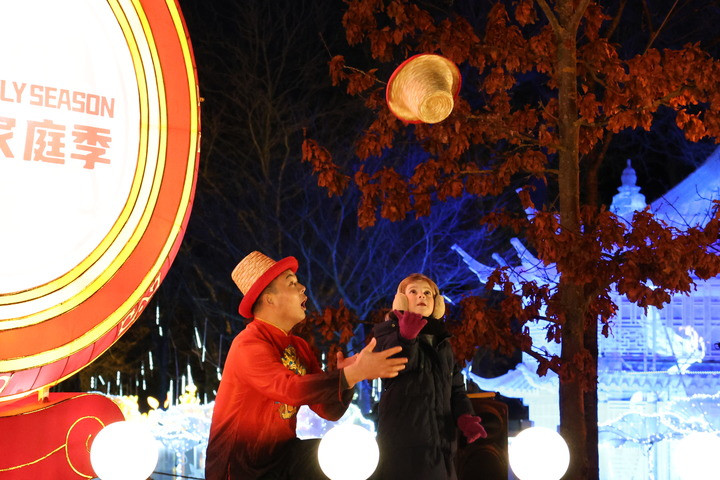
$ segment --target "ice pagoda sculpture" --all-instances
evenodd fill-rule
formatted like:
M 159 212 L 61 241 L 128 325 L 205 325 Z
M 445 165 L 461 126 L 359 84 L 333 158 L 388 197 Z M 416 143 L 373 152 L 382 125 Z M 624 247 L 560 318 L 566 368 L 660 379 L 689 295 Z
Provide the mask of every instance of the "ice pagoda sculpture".
M 697 431 L 720 431 L 720 350 L 712 347 L 720 340 L 720 279 L 716 277 L 707 281 L 696 281 L 697 289 L 689 295 L 676 295 L 663 309 L 649 308 L 647 312 L 623 298 L 615 297 L 618 310 L 609 338 L 599 335 L 598 384 L 601 478 L 653 478 L 657 480 L 672 480 L 673 442 Z M 720 148 L 716 151 L 690 176 L 649 205 L 651 211 L 664 222 L 679 229 L 707 223 L 713 200 L 720 199 Z M 557 375 L 552 372 L 543 377 L 537 376 L 537 361 L 523 353 L 521 364 L 505 374 L 494 378 L 481 378 L 468 370 L 467 374 L 481 389 L 498 392 L 506 397 L 521 398 L 529 410 L 530 420 L 537 426 L 556 428 L 559 423 Z M 635 212 L 648 206 L 636 183 L 636 174 L 629 159 L 610 210 L 627 222 Z M 512 269 L 511 279 L 542 279 L 542 283 L 553 283 L 558 275 L 552 266 L 545 266 L 528 251 L 517 238 L 512 242 L 519 264 Z M 534 347 L 559 356 L 560 345 L 546 342 L 543 322 L 529 322 Z M 483 284 L 495 267 L 478 262 L 458 245 L 452 247 Z M 492 258 L 501 266 L 505 261 L 496 255 Z M 638 455 L 647 461 L 638 463 Z

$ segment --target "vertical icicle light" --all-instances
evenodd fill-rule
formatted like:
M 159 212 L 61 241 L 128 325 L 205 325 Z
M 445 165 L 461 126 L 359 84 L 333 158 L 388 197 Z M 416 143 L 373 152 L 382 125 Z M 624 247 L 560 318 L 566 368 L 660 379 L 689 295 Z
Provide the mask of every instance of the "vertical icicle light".
M 200 349 L 202 348 L 202 344 L 200 338 L 199 332 L 197 326 L 194 326 L 194 331 L 196 344 L 198 349 Z
M 380 379 L 374 379 L 372 382 L 372 387 L 371 394 L 372 398 L 376 401 L 378 401 L 380 394 L 382 390 L 382 380 Z
M 149 369 L 152 371 L 154 367 L 153 360 L 152 351 L 150 350 L 148 351 Z
M 163 337 L 163 330 L 161 325 L 160 324 L 160 313 L 159 304 L 156 304 L 156 324 L 158 327 L 159 336 Z
M 204 330 L 203 334 L 202 343 L 201 363 L 205 363 L 206 348 L 206 344 L 207 324 L 208 321 L 206 317 L 205 319 Z

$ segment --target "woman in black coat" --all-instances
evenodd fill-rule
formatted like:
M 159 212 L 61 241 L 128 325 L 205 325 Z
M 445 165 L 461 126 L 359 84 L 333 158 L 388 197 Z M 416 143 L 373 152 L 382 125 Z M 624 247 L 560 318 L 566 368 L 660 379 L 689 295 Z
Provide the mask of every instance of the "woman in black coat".
M 406 367 L 397 377 L 383 380 L 383 391 L 379 402 L 377 439 L 380 450 L 380 461 L 373 480 L 457 480 L 454 463 L 456 447 L 456 428 L 460 428 L 470 442 L 486 436 L 479 417 L 475 416 L 466 392 L 460 366 L 456 362 L 449 340 L 450 336 L 441 319 L 445 311 L 444 301 L 435 282 L 421 274 L 412 274 L 400 283 L 393 305 L 393 311 L 388 314 L 385 321 L 375 326 L 373 331 L 377 341 L 377 352 L 400 344 L 404 349 L 399 355 L 409 358 Z

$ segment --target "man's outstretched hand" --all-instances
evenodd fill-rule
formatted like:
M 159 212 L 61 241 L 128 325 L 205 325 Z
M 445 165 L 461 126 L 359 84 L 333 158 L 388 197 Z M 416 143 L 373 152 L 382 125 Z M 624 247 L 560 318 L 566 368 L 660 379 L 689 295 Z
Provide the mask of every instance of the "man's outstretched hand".
M 348 384 L 351 388 L 360 381 L 378 378 L 391 378 L 397 376 L 400 371 L 404 369 L 408 359 L 404 357 L 396 358 L 387 358 L 402 351 L 402 346 L 393 347 L 379 352 L 373 352 L 377 342 L 374 337 L 362 351 L 348 358 L 341 358 L 338 355 L 338 366 L 340 369 L 342 359 L 343 370 Z
M 341 350 L 336 353 L 336 369 L 343 369 L 355 363 L 359 355 L 356 354 L 349 357 L 345 357 Z

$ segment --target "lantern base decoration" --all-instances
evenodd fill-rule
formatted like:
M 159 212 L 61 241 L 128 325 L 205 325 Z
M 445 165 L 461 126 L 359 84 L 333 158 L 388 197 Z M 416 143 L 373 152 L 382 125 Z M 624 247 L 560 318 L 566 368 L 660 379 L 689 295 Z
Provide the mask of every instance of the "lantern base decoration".
M 90 479 L 96 477 L 90 462 L 90 448 L 93 440 L 100 430 L 109 424 L 124 420 L 121 410 L 111 399 L 100 394 L 88 393 L 50 393 L 41 399 L 33 395 L 14 401 L 0 403 L 0 431 L 5 432 L 0 438 L 0 477 L 4 480 L 25 480 L 31 478 L 46 478 L 48 472 L 53 472 L 53 478 L 59 480 Z

